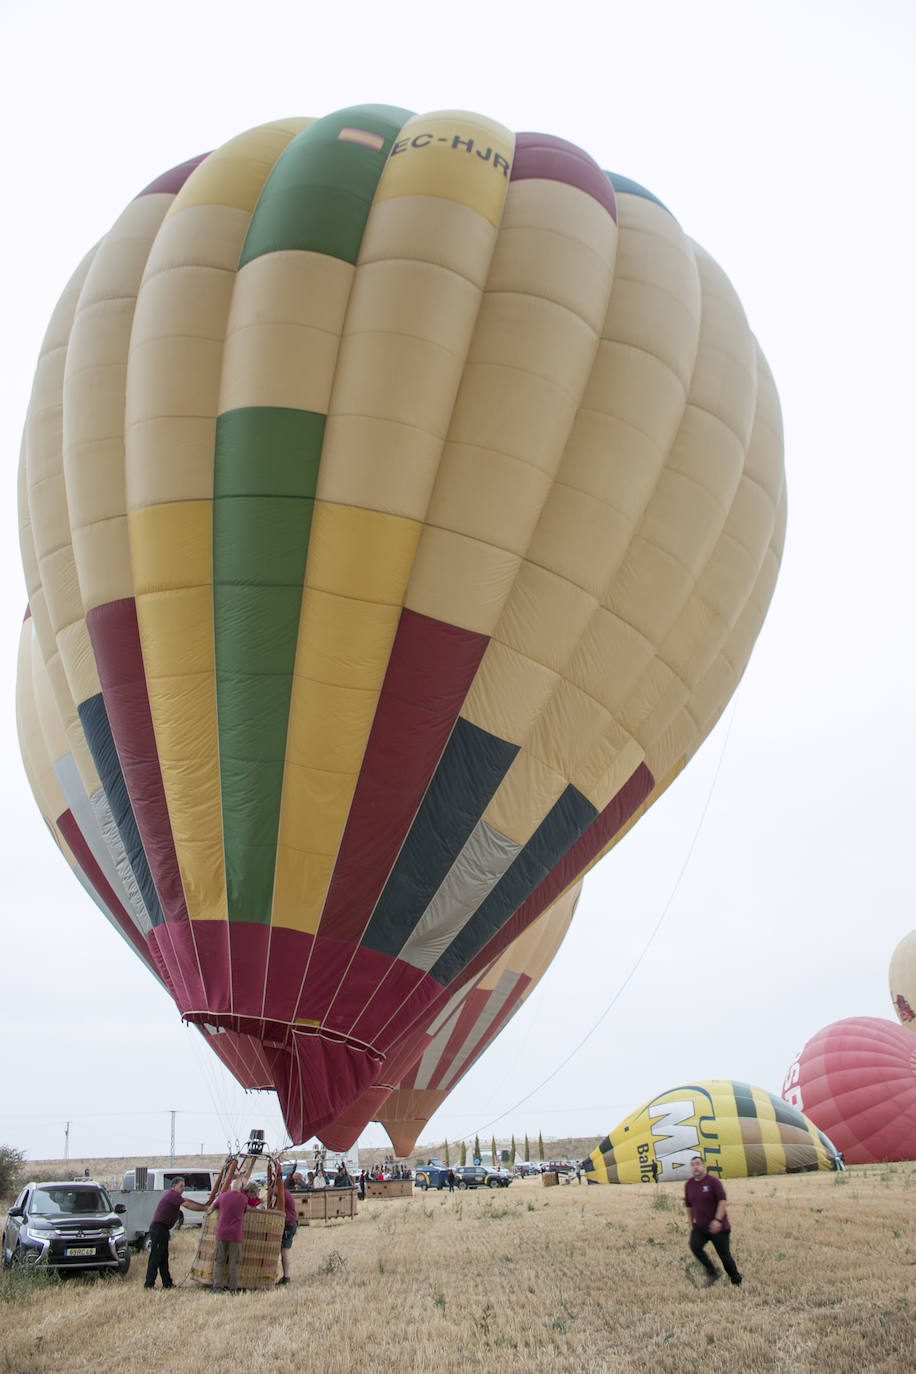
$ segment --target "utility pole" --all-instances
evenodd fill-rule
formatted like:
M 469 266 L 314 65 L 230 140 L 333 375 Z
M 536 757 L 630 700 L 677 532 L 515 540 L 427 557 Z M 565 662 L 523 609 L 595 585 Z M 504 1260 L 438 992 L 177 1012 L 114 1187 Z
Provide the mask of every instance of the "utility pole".
M 175 1126 L 176 1110 L 170 1111 L 171 1121 L 170 1148 L 170 1166 L 174 1167 L 175 1163 Z
M 64 1159 L 66 1162 L 69 1158 L 69 1141 L 70 1121 L 67 1121 L 65 1127 L 65 1142 Z

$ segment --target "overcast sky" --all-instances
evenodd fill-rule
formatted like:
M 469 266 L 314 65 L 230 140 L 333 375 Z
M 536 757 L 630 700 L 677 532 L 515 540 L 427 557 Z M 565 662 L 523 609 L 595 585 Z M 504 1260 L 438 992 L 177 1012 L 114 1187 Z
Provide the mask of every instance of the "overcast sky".
M 790 525 L 778 590 L 743 683 L 722 721 L 680 779 L 589 878 L 566 944 L 516 1019 L 448 1100 L 421 1139 L 605 1133 L 641 1102 L 689 1078 L 733 1077 L 778 1091 L 796 1050 L 824 1024 L 853 1014 L 892 1017 L 886 974 L 893 946 L 916 924 L 912 826 L 916 769 L 914 479 L 914 80 L 916 12 L 911 0 L 769 0 L 765 3 L 467 3 L 439 8 L 406 0 L 391 11 L 357 0 L 344 7 L 163 0 L 138 11 L 120 1 L 2 0 L 4 180 L 1 252 L 7 267 L 0 326 L 6 499 L 2 504 L 2 838 L 6 893 L 0 912 L 0 1140 L 36 1158 L 61 1157 L 70 1120 L 70 1157 L 167 1152 L 171 1109 L 176 1109 L 178 1154 L 217 1150 L 261 1124 L 276 1145 L 285 1138 L 274 1095 L 245 1096 L 77 885 L 45 832 L 20 765 L 13 707 L 16 653 L 25 597 L 16 523 L 17 452 L 37 354 L 50 312 L 71 270 L 137 191 L 161 171 L 277 115 L 321 115 L 355 102 L 482 111 L 511 127 L 559 134 L 653 191 L 730 275 L 776 378 L 784 413 Z M 386 1144 L 382 1128 L 371 1126 L 360 1143 Z

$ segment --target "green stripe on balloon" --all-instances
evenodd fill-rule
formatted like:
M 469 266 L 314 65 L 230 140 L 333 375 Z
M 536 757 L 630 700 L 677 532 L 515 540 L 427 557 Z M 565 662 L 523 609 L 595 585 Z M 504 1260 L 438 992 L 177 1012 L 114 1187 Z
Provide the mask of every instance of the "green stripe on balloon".
M 287 729 L 305 567 L 320 456 L 326 417 L 309 411 L 254 406 L 225 413 L 217 421 L 213 530 L 214 614 L 220 769 L 229 918 L 269 923 Z
M 315 122 L 296 137 L 282 153 L 263 188 L 243 248 L 239 267 L 268 252 L 297 249 L 321 253 L 355 264 L 372 201 L 391 146 L 411 112 L 393 107 L 368 105 L 348 108 Z M 369 146 L 381 138 L 380 146 Z
M 229 920 L 270 923 L 288 724 L 304 578 L 326 416 L 312 411 L 275 407 L 247 407 L 218 416 L 215 446 L 213 521 L 214 622 L 222 816 Z M 371 205 L 390 147 L 410 112 L 367 105 L 348 109 L 313 123 L 286 147 L 273 169 L 255 206 L 239 265 L 270 252 L 307 251 L 355 263 Z

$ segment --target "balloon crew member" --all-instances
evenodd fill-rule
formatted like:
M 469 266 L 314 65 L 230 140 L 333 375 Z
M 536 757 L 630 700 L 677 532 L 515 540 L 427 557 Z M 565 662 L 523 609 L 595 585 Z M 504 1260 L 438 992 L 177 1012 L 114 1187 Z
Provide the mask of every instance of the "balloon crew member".
M 170 1233 L 184 1207 L 197 1211 L 207 1211 L 206 1205 L 190 1199 L 183 1200 L 182 1196 L 185 1186 L 185 1178 L 177 1177 L 172 1180 L 171 1185 L 161 1196 L 154 1212 L 149 1231 L 150 1249 L 144 1288 L 150 1289 L 154 1288 L 157 1272 L 161 1275 L 162 1288 L 170 1288 L 174 1286 L 169 1267 L 169 1245 Z
M 730 1223 L 727 1216 L 725 1189 L 720 1179 L 708 1173 L 703 1157 L 695 1154 L 690 1163 L 692 1177 L 685 1183 L 685 1202 L 692 1225 L 689 1242 L 690 1250 L 706 1271 L 705 1286 L 712 1286 L 721 1276 L 704 1251 L 707 1244 L 712 1243 L 732 1284 L 738 1286 L 743 1281 L 730 1251 Z
M 229 1190 L 218 1195 L 209 1210 L 219 1212 L 215 1241 L 213 1263 L 213 1291 L 222 1291 L 228 1273 L 228 1290 L 235 1293 L 238 1288 L 238 1270 L 241 1257 L 243 1234 L 243 1219 L 248 1209 L 248 1195 L 242 1191 L 242 1178 L 233 1177 Z
M 288 1285 L 290 1281 L 290 1251 L 298 1226 L 298 1218 L 295 1201 L 288 1186 L 284 1191 L 285 1224 L 282 1235 L 280 1255 L 282 1274 L 276 1286 Z

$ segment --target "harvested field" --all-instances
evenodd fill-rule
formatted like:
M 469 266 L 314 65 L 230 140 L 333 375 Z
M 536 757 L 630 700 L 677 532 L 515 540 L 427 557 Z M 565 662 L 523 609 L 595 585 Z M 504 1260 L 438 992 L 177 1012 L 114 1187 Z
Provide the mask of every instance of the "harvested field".
M 347 1374 L 381 1370 L 409 1374 L 462 1374 L 477 1367 L 493 1374 L 591 1374 L 614 1370 L 677 1374 L 683 1371 L 895 1371 L 916 1367 L 916 1163 L 855 1168 L 844 1175 L 821 1174 L 732 1181 L 726 1186 L 744 1287 L 703 1289 L 689 1252 L 680 1189 L 672 1186 L 590 1187 L 575 1184 L 546 1189 L 534 1178 L 495 1192 L 417 1193 L 410 1199 L 364 1204 L 357 1219 L 299 1230 L 292 1252 L 293 1284 L 269 1292 L 215 1295 L 188 1282 L 170 1292 L 143 1290 L 145 1256 L 137 1256 L 126 1279 L 77 1279 L 15 1293 L 6 1274 L 0 1284 L 0 1374 L 167 1369 L 173 1374 L 194 1374 L 211 1367 L 223 1374 Z M 198 1235 L 182 1232 L 172 1241 L 172 1269 L 177 1283 L 187 1274 Z

